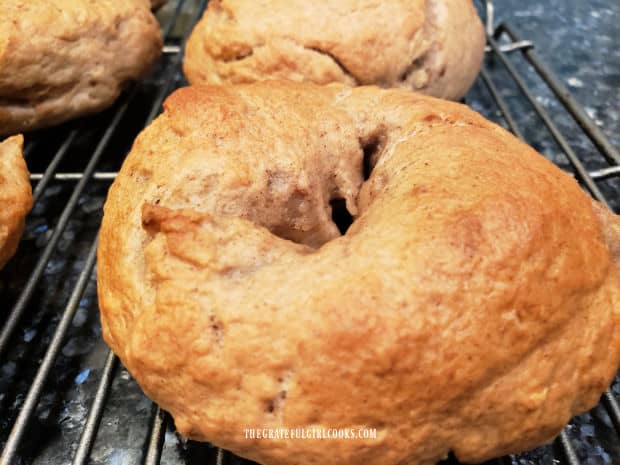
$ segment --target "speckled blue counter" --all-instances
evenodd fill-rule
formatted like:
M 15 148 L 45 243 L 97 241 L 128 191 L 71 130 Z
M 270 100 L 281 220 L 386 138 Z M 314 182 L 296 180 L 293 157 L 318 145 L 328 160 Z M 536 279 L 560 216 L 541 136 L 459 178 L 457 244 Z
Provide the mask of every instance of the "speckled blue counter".
M 496 0 L 497 21 L 505 20 L 516 27 L 527 38 L 535 42 L 537 52 L 554 70 L 584 106 L 589 114 L 605 132 L 616 147 L 620 147 L 620 2 L 613 0 L 546 0 L 538 2 L 507 0 Z
M 527 2 L 512 0 L 495 0 L 495 23 L 508 22 L 523 38 L 533 41 L 537 53 L 564 83 L 590 116 L 616 147 L 620 146 L 620 2 L 596 0 L 585 2 L 574 0 L 547 0 L 540 2 Z M 520 52 L 514 52 L 510 56 L 511 61 L 523 75 L 538 101 L 546 108 L 581 160 L 590 171 L 610 166 L 574 122 L 554 95 L 522 57 Z M 496 59 L 496 66 L 488 62 L 489 69 L 501 91 L 513 110 L 528 142 L 562 167 L 571 170 L 566 158 L 536 114 L 532 110 L 510 77 Z M 468 103 L 492 119 L 501 121 L 494 105 L 489 105 L 483 87 L 478 85 L 472 90 Z M 599 181 L 599 186 L 616 211 L 620 211 L 620 178 Z

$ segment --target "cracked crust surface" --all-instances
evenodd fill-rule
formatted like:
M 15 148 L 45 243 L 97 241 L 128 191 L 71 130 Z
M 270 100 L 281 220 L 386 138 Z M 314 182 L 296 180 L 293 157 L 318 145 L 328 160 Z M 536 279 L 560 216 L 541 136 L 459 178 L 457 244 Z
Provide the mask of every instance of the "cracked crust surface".
M 300 0 L 275 0 L 261 1 L 239 0 L 217 0 L 209 2 L 207 10 L 188 40 L 183 70 L 192 84 L 247 83 L 260 80 L 283 79 L 321 84 L 339 82 L 351 85 L 375 84 L 384 87 L 402 87 L 438 97 L 460 99 L 473 83 L 480 67 L 484 52 L 484 31 L 471 0 L 403 0 L 384 2 L 373 0 L 350 0 L 335 2 L 307 2 Z
M 620 355 L 620 264 L 617 256 L 620 233 L 619 218 L 593 203 L 573 179 L 523 143 L 466 107 L 400 90 L 270 82 L 241 86 L 185 87 L 167 99 L 164 113 L 138 137 L 110 191 L 105 207 L 98 254 L 98 288 L 104 337 L 148 395 L 173 415 L 178 431 L 191 438 L 208 441 L 266 465 L 315 464 L 369 465 L 432 464 L 452 450 L 463 462 L 477 462 L 551 441 L 571 416 L 593 406 L 616 372 Z M 363 428 L 378 428 L 376 440 L 246 440 L 243 428 Z M 331 218 L 330 201 L 342 198 L 355 221 L 342 237 Z M 367 181 L 362 177 L 365 163 L 373 168 Z
M 23 138 L 21 135 L 12 137 L 0 143 L 0 269 L 12 257 L 16 250 L 24 228 L 24 219 L 32 206 L 32 194 L 28 171 L 22 155 Z
M 159 56 L 162 46 L 158 23 L 150 11 L 150 0 L 0 0 L 0 114 L 0 134 L 10 134 L 60 123 L 69 119 L 101 110 L 112 104 L 128 81 L 142 77 Z

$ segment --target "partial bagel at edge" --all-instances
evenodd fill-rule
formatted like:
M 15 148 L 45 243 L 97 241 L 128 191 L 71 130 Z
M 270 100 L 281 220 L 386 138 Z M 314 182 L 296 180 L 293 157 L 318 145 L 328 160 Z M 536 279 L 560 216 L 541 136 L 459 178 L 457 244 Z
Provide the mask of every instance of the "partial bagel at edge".
M 27 167 L 23 157 L 23 136 L 17 135 L 0 142 L 0 269 L 2 269 L 9 259 L 13 256 L 16 251 L 24 229 L 25 218 L 32 207 L 32 190 Z
M 160 56 L 162 43 L 158 22 L 151 12 L 150 0 L 2 0 L 0 19 L 0 135 L 8 135 L 54 125 L 103 110 L 113 103 L 127 84 L 144 76 Z

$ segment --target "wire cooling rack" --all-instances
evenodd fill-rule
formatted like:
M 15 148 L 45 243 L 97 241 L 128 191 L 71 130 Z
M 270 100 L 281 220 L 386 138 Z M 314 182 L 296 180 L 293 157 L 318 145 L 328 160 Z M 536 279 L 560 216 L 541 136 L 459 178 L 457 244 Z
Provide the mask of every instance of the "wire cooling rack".
M 0 274 L 0 465 L 27 464 L 251 464 L 211 445 L 185 441 L 174 432 L 174 426 L 168 415 L 149 401 L 101 340 L 96 294 L 95 274 L 97 237 L 105 195 L 135 137 L 161 110 L 162 101 L 176 88 L 186 84 L 180 70 L 185 39 L 206 6 L 207 0 L 172 0 L 159 15 L 165 40 L 163 58 L 149 79 L 131 86 L 111 109 L 98 115 L 27 135 L 25 155 L 31 170 L 35 201 L 18 254 Z M 620 195 L 620 157 L 616 149 L 538 54 L 534 45 L 508 24 L 493 25 L 494 3 L 486 1 L 487 56 L 480 77 L 465 101 L 479 112 L 503 125 L 571 173 L 596 199 L 618 211 Z M 549 465 L 558 463 L 600 465 L 620 463 L 620 411 L 616 383 L 603 396 L 597 408 L 572 420 L 554 443 L 530 452 L 496 459 L 497 465 Z

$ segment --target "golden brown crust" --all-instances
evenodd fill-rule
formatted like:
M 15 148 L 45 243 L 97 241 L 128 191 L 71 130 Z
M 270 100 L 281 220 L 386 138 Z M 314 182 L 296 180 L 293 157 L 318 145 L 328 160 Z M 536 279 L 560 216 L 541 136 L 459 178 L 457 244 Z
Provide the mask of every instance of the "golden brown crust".
M 0 0 L 0 125 L 0 134 L 9 134 L 55 124 L 104 109 L 116 99 L 127 82 L 142 77 L 159 56 L 162 44 L 158 24 L 151 12 L 149 0 Z
M 462 97 L 474 81 L 482 62 L 485 41 L 483 28 L 471 0 L 403 0 L 384 2 L 373 0 L 350 0 L 335 2 L 306 2 L 302 0 L 273 0 L 258 2 L 247 0 L 218 0 L 209 2 L 208 10 L 195 28 L 187 44 L 184 70 L 191 84 L 247 83 L 267 79 L 283 79 L 323 84 L 338 82 L 350 85 L 376 84 L 385 87 L 403 87 L 438 97 L 457 99 Z
M 207 440 L 266 465 L 332 463 L 352 465 L 431 464 L 453 450 L 458 458 L 469 463 L 532 447 L 552 439 L 571 416 L 593 406 L 617 370 L 620 354 L 619 320 L 620 274 L 609 243 L 618 218 L 605 212 L 606 223 L 576 182 L 526 145 L 466 107 L 402 91 L 272 82 L 236 87 L 198 87 L 182 89 L 167 99 L 164 113 L 138 137 L 112 188 L 105 207 L 98 258 L 98 285 L 104 337 L 149 396 L 173 414 L 178 430 L 191 438 Z M 378 439 L 350 441 L 246 440 L 243 428 L 314 427 L 335 428 L 377 427 Z M 330 220 L 330 199 L 342 198 L 357 219 L 342 238 Z M 363 149 L 377 146 L 371 178 L 363 182 Z
M 10 138 L 0 143 L 0 269 L 12 257 L 16 250 L 24 228 L 24 219 L 32 206 L 32 194 L 28 171 L 22 155 L 23 137 L 19 135 Z

